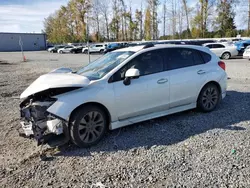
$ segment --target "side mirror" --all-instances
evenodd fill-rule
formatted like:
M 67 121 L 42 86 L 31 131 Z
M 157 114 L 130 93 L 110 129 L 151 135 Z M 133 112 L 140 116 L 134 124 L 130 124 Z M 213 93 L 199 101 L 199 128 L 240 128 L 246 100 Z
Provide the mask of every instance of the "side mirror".
M 139 78 L 140 74 L 139 70 L 137 69 L 132 68 L 128 70 L 127 70 L 125 74 L 125 78 L 123 82 L 125 86 L 126 85 L 130 85 L 131 83 L 131 79 L 135 79 Z
M 132 68 L 128 70 L 127 70 L 125 74 L 125 77 L 135 78 L 139 78 L 140 74 L 139 70 L 137 69 Z

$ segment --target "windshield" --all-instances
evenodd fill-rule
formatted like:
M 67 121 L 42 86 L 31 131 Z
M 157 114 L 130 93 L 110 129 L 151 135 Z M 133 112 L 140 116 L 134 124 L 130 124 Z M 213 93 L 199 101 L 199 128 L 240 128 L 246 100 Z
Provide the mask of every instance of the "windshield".
M 90 80 L 96 80 L 101 78 L 121 63 L 126 59 L 132 55 L 134 54 L 134 52 L 128 51 L 121 51 L 117 52 L 112 52 L 105 54 L 105 55 L 86 66 L 79 70 L 77 73 L 78 74 L 85 76 Z

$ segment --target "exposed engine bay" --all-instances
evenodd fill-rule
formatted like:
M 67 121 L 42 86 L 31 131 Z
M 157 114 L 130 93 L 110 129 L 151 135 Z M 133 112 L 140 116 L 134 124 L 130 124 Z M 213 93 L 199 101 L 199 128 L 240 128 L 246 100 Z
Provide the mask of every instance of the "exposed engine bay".
M 59 118 L 54 115 L 47 112 L 47 110 L 57 99 L 52 97 L 54 96 L 74 90 L 79 88 L 77 87 L 72 87 L 70 88 L 59 88 L 49 89 L 28 97 L 20 104 L 21 121 L 21 125 L 23 130 L 26 137 L 34 137 L 37 141 L 39 146 L 46 143 L 46 136 L 50 134 L 59 135 L 65 134 L 67 139 L 67 131 L 68 129 L 67 122 Z

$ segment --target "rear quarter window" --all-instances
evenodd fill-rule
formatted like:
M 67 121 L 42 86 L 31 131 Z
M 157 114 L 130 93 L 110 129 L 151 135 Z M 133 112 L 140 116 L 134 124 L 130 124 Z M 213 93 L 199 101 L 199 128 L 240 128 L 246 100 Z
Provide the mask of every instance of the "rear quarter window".
M 207 52 L 200 51 L 200 53 L 202 57 L 202 58 L 206 64 L 207 63 L 210 62 L 212 58 L 210 54 L 206 53 Z

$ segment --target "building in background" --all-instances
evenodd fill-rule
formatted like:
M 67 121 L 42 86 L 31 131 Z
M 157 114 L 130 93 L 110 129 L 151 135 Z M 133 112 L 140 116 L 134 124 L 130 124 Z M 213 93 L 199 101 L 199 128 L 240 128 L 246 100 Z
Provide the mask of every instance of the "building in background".
M 21 50 L 20 44 L 21 43 L 24 51 L 33 51 L 46 50 L 46 35 L 42 33 L 1 33 L 0 31 L 0 52 L 4 52 L 19 51 Z M 20 42 L 20 38 L 21 38 L 21 42 Z

